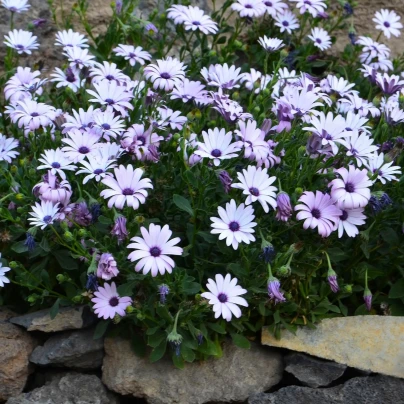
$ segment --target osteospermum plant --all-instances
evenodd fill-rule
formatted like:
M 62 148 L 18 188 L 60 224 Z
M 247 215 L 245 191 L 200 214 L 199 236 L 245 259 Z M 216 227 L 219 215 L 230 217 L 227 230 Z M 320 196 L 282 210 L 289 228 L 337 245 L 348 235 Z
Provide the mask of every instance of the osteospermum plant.
M 238 0 L 208 12 L 196 6 L 166 2 L 166 12 L 154 11 L 145 20 L 130 0 L 116 2 L 106 33 L 95 35 L 85 13 L 91 2 L 81 1 L 74 6 L 83 25 L 71 27 L 71 21 L 53 21 L 57 28 L 53 46 L 63 59 L 54 68 L 40 69 L 35 63 L 42 49 L 37 26 L 52 22 L 34 21 L 28 32 L 14 21 L 15 13 L 31 13 L 29 1 L 1 0 L 10 18 L 10 31 L 4 35 L 6 74 L 0 78 L 4 95 L 4 109 L 0 125 L 0 302 L 21 313 L 48 307 L 54 317 L 61 306 L 88 305 L 100 319 L 94 337 L 119 335 L 130 339 L 138 355 L 148 354 L 153 362 L 169 354 L 179 369 L 189 362 L 222 355 L 221 343 L 229 337 L 239 346 L 247 348 L 265 325 L 280 339 L 283 331 L 310 326 L 327 317 L 361 315 L 403 315 L 403 190 L 404 58 L 395 58 L 383 39 L 401 35 L 401 16 L 392 10 L 375 10 L 374 30 L 358 37 L 353 24 L 353 1 L 339 2 L 331 12 L 324 0 Z M 346 47 L 341 53 L 334 47 L 336 31 L 344 33 Z

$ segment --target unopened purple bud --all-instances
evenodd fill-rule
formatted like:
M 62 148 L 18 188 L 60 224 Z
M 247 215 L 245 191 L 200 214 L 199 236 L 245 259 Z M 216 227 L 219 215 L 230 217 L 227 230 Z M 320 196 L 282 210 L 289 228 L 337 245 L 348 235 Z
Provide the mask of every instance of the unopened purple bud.
M 286 301 L 286 299 L 283 294 L 280 290 L 280 283 L 278 279 L 272 276 L 271 276 L 268 281 L 268 294 L 270 298 L 270 300 L 273 300 L 275 304 L 280 303 Z
M 337 279 L 337 274 L 330 268 L 328 271 L 327 278 L 328 282 L 333 293 L 337 293 L 339 291 L 339 287 Z
M 99 217 L 101 214 L 101 205 L 97 203 L 95 203 L 90 206 L 90 212 L 92 216 L 92 223 L 96 223 L 97 222 Z
M 276 252 L 273 246 L 274 245 L 269 244 L 262 248 L 262 253 L 259 257 L 265 261 L 265 263 L 272 263 L 275 258 L 276 254 Z
M 122 11 L 123 2 L 121 0 L 117 0 L 116 3 L 115 7 L 115 11 L 117 15 L 120 15 Z
M 369 311 L 371 311 L 372 303 L 372 295 L 371 291 L 367 288 L 366 287 L 364 293 L 363 297 L 366 308 Z
M 150 23 L 145 26 L 145 31 L 149 34 L 157 34 L 158 32 L 158 30 L 154 24 Z
M 8 206 L 8 210 L 15 210 L 17 206 L 16 203 L 12 202 L 10 202 Z
M 158 149 L 154 144 L 148 146 L 148 150 L 150 154 L 150 157 L 152 161 L 157 162 L 160 160 L 160 153 Z
M 32 23 L 36 28 L 41 27 L 41 26 L 46 24 L 48 20 L 40 18 L 38 19 L 34 19 L 32 22 Z
M 202 333 L 199 333 L 197 336 L 198 345 L 201 345 L 203 341 L 204 337 Z
M 91 213 L 88 208 L 86 202 L 81 202 L 77 204 L 76 204 L 74 208 L 73 209 L 74 221 L 78 224 L 82 226 L 89 226 L 92 222 L 92 217 Z
M 224 190 L 225 193 L 229 193 L 229 192 L 231 189 L 232 179 L 227 171 L 223 170 L 219 173 L 219 178 L 223 186 Z
M 123 216 L 119 216 L 116 220 L 114 225 L 111 231 L 111 235 L 115 236 L 118 240 L 118 245 L 128 237 L 128 232 L 126 228 L 127 219 Z
M 329 14 L 323 11 L 324 12 L 319 12 L 318 14 L 318 18 L 319 17 L 323 19 L 327 19 L 329 18 Z
M 97 272 L 97 277 L 105 280 L 109 280 L 118 275 L 119 271 L 117 267 L 117 264 L 112 254 L 108 253 L 103 253 L 100 258 L 98 263 Z
M 286 222 L 291 218 L 293 210 L 291 203 L 290 198 L 288 194 L 284 192 L 280 192 L 277 196 L 277 209 L 276 218 L 277 220 Z
M 96 275 L 92 274 L 89 274 L 87 280 L 86 285 L 86 289 L 89 290 L 93 291 L 97 291 L 99 286 L 98 283 Z
M 170 290 L 168 286 L 165 284 L 163 284 L 158 287 L 159 292 L 158 292 L 160 296 L 160 302 L 161 304 L 165 304 L 167 295 L 168 295 Z
M 28 247 L 28 249 L 30 252 L 35 249 L 36 243 L 34 239 L 34 238 L 31 233 L 27 232 L 26 235 L 26 239 L 24 243 L 24 246 Z
M 380 147 L 380 151 L 386 153 L 392 150 L 394 146 L 394 145 L 392 141 L 385 141 Z

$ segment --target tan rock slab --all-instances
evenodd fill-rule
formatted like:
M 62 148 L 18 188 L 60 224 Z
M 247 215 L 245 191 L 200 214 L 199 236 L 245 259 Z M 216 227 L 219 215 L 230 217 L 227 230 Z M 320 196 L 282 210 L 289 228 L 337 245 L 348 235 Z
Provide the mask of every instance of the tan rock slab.
M 299 328 L 295 336 L 287 331 L 283 331 L 281 339 L 277 340 L 267 329 L 263 329 L 262 336 L 262 344 L 277 347 L 285 348 L 296 351 L 303 352 L 319 357 L 345 364 L 352 367 L 397 377 L 404 378 L 404 317 L 374 316 L 365 316 L 343 317 L 323 320 L 314 330 L 307 328 Z

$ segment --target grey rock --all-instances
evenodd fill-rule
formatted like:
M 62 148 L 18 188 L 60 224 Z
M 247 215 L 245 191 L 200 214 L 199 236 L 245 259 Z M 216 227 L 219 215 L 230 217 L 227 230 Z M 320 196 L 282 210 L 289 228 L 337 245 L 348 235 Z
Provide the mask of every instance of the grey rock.
M 21 316 L 11 318 L 10 322 L 24 327 L 29 331 L 55 332 L 68 330 L 85 328 L 92 325 L 96 322 L 97 318 L 91 311 L 91 309 L 87 306 L 81 306 L 79 307 L 71 307 L 61 308 L 55 318 L 51 319 L 48 309 L 26 314 Z
M 36 343 L 32 336 L 24 330 L 8 322 L 7 319 L 11 316 L 16 314 L 6 309 L 0 308 L 0 402 L 13 396 L 21 393 L 27 381 L 27 379 L 32 369 L 29 364 L 29 356 L 35 347 Z
M 314 389 L 307 387 L 291 386 L 283 388 L 273 393 L 265 394 L 258 394 L 252 397 L 248 400 L 248 404 L 404 404 L 404 381 L 400 379 L 392 377 L 378 375 L 373 376 L 353 378 L 342 385 L 331 388 L 321 389 Z
M 45 366 L 52 366 L 65 367 L 77 369 L 95 369 L 101 367 L 104 354 L 103 351 L 103 339 L 93 339 L 94 329 L 86 329 L 86 330 L 63 332 L 49 338 L 43 346 L 38 346 L 33 352 L 30 357 L 30 361 L 36 365 Z
M 241 349 L 230 343 L 226 343 L 223 348 L 223 356 L 219 359 L 212 358 L 201 362 L 187 363 L 184 370 L 176 369 L 170 360 L 165 358 L 155 363 L 150 363 L 148 358 L 139 358 L 133 353 L 129 341 L 119 338 L 106 338 L 105 343 L 105 354 L 103 366 L 103 382 L 109 389 L 124 395 L 131 395 L 135 397 L 146 397 L 149 404 L 200 404 L 214 401 L 219 402 L 242 401 L 247 399 L 251 394 L 269 389 L 281 380 L 283 371 L 283 363 L 281 354 L 276 350 L 263 347 L 255 343 L 251 344 L 251 349 Z
M 56 378 L 51 382 L 42 387 L 36 389 L 30 392 L 9 399 L 6 404 L 119 404 L 118 398 L 107 390 L 103 385 L 98 377 L 94 375 L 90 375 L 74 373 L 70 373 L 60 378 Z
M 325 386 L 327 386 L 335 380 L 341 377 L 347 367 L 346 365 L 335 363 L 337 362 L 326 361 L 311 357 L 301 353 L 291 353 L 285 357 L 285 363 L 286 365 L 285 370 L 289 373 L 293 374 L 300 382 L 307 386 L 315 388 Z

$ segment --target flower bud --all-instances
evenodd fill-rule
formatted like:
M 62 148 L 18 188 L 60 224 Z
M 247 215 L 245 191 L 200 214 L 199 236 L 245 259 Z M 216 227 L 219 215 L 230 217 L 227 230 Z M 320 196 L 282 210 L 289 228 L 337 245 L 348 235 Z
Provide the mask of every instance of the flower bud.
M 58 274 L 56 277 L 57 281 L 60 283 L 61 283 L 65 282 L 66 278 L 65 279 L 65 275 L 61 274 Z
M 352 286 L 354 285 L 350 284 L 347 284 L 343 286 L 342 290 L 344 293 L 348 293 L 351 294 L 352 292 Z
M 73 234 L 69 231 L 65 231 L 63 235 L 64 240 L 68 241 L 69 242 L 73 241 L 74 239 L 74 238 Z
M 11 269 L 15 269 L 18 268 L 19 264 L 15 261 L 11 261 L 10 263 L 9 261 L 9 266 Z
M 339 291 L 339 287 L 337 279 L 337 275 L 333 269 L 331 268 L 329 268 L 327 275 L 327 279 L 330 287 L 333 293 L 337 293 Z
M 276 273 L 279 277 L 284 278 L 290 276 L 291 272 L 291 267 L 288 265 L 283 265 L 278 269 Z
M 280 283 L 278 279 L 272 276 L 270 276 L 268 280 L 267 289 L 268 287 L 268 294 L 270 298 L 275 304 L 280 303 L 286 301 L 286 300 L 283 294 L 280 290 Z
M 80 295 L 76 295 L 78 296 L 74 296 L 72 299 L 72 302 L 75 303 L 79 303 L 81 302 L 83 297 Z
M 132 306 L 130 305 L 128 306 L 127 306 L 125 310 L 127 314 L 130 314 L 134 312 L 135 310 L 136 309 Z
M 366 308 L 369 311 L 371 311 L 372 303 L 372 296 L 373 298 L 371 291 L 366 286 L 363 297 Z

